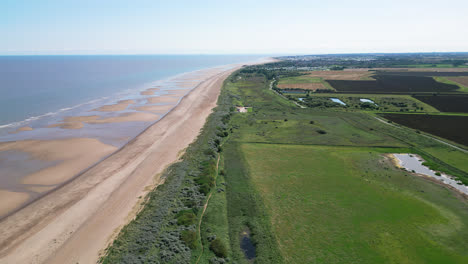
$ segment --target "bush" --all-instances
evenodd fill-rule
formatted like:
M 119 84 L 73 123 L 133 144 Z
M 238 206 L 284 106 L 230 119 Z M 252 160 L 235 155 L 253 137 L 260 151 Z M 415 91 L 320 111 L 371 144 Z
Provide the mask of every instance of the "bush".
M 440 176 L 441 176 L 441 173 L 440 172 L 436 172 L 435 175 Z
M 311 121 L 308 123 L 313 124 L 314 124 L 314 121 Z
M 194 249 L 197 247 L 197 235 L 195 231 L 189 230 L 183 230 L 181 234 L 181 238 L 189 248 Z
M 224 258 L 227 257 L 227 249 L 223 242 L 223 241 L 218 238 L 217 238 L 213 240 L 210 245 L 210 248 L 216 256 Z
M 326 134 L 327 132 L 323 130 L 317 130 L 317 133 L 322 134 Z
M 195 223 L 196 221 L 196 216 L 193 212 L 192 210 L 182 210 L 184 211 L 180 211 L 176 216 L 178 225 L 182 225 L 189 226 Z

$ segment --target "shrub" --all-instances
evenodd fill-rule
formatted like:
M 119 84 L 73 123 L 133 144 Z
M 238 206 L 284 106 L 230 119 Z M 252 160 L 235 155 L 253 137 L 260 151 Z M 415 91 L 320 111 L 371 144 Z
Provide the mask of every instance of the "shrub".
M 326 134 L 327 132 L 323 130 L 317 130 L 317 133 L 322 134 Z
M 308 122 L 311 124 L 312 124 L 316 123 L 313 121 Z
M 440 176 L 441 176 L 441 173 L 440 172 L 436 172 L 435 175 Z
M 224 258 L 227 257 L 227 249 L 223 242 L 223 241 L 218 238 L 217 238 L 213 240 L 210 245 L 210 248 L 216 256 Z
M 189 230 L 183 230 L 181 234 L 181 238 L 189 248 L 194 249 L 197 247 L 197 236 L 195 231 Z
M 178 225 L 183 225 L 188 226 L 194 224 L 196 221 L 196 216 L 193 212 L 192 210 L 182 210 L 184 211 L 180 211 L 176 216 Z

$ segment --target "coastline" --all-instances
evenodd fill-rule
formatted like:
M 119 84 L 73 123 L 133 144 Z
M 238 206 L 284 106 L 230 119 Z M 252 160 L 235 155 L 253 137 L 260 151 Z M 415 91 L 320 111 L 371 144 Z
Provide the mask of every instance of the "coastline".
M 50 122 L 46 122 L 39 126 L 27 127 L 21 127 L 5 136 L 0 136 L 0 165 L 2 169 L 0 173 L 0 190 L 4 193 L 12 192 L 16 195 L 9 197 L 9 205 L 0 207 L 0 221 L 74 179 L 94 165 L 105 159 L 115 151 L 98 156 L 94 155 L 94 161 L 90 162 L 87 152 L 92 153 L 95 148 L 119 149 L 174 109 L 185 95 L 209 77 L 235 65 L 229 64 L 179 74 L 154 82 L 144 88 L 133 90 L 134 98 L 125 100 L 125 97 L 113 96 L 113 101 L 104 101 L 97 105 L 80 104 L 87 107 L 77 112 L 65 111 Z M 95 139 L 99 141 L 92 147 L 87 144 L 81 146 L 74 143 L 73 148 L 79 148 L 80 156 L 76 156 L 76 160 L 63 159 L 60 153 L 67 151 L 66 144 L 72 139 L 77 140 Z M 42 177 L 57 179 L 53 182 L 43 182 Z M 180 87 L 177 83 L 183 83 L 185 87 Z M 146 96 L 141 96 L 143 92 L 148 92 Z M 40 179 L 35 181 L 30 180 L 34 178 Z
M 214 75 L 204 81 L 182 98 L 179 104 L 157 122 L 147 128 L 136 137 L 114 153 L 88 169 L 78 177 L 68 183 L 6 218 L 0 224 L 2 236 L 0 255 L 0 263 L 24 262 L 29 263 L 58 263 L 95 262 L 101 249 L 105 248 L 112 238 L 129 219 L 129 215 L 148 191 L 148 186 L 155 186 L 160 183 L 157 175 L 178 158 L 181 151 L 196 138 L 207 117 L 216 103 L 220 88 L 225 78 L 239 66 Z

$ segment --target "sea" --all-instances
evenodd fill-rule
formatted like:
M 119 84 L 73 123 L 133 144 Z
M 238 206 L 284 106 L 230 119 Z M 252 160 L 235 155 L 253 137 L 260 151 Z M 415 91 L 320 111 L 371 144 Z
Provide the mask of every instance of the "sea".
M 156 82 L 185 73 L 218 66 L 253 61 L 265 56 L 247 55 L 84 55 L 70 55 L 66 56 L 58 55 L 56 56 L 0 56 L 0 142 L 11 139 L 10 133 L 18 128 L 56 117 L 59 115 L 64 116 L 83 106 L 95 107 L 113 102 L 149 87 Z

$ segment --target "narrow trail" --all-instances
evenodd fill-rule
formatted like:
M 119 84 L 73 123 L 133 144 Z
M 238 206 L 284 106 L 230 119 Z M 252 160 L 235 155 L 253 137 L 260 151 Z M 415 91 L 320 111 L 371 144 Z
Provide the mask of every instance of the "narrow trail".
M 290 100 L 283 95 L 278 92 L 275 90 L 273 90 L 273 83 L 277 80 L 273 79 L 270 84 L 269 86 L 269 90 L 273 91 L 275 93 L 284 99 L 290 101 Z M 301 108 L 306 108 L 306 107 L 294 101 L 291 101 L 295 104 Z
M 204 248 L 203 243 L 201 240 L 201 226 L 204 214 L 207 208 L 208 204 L 213 192 L 214 191 L 216 187 L 216 183 L 218 175 L 219 169 L 220 154 L 218 154 L 218 156 L 216 166 L 216 176 L 214 182 L 213 190 L 210 193 L 205 204 L 199 221 L 198 228 L 198 234 L 200 238 L 201 243 L 202 251 L 198 258 L 196 262 L 196 264 L 198 264 L 204 252 Z

